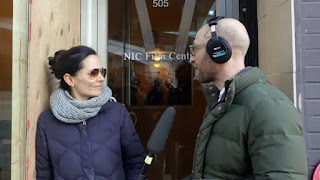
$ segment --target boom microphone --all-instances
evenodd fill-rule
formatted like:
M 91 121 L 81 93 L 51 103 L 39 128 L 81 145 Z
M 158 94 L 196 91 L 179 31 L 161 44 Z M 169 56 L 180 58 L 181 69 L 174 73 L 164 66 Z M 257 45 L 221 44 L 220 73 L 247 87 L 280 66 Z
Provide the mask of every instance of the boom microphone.
M 164 146 L 169 133 L 174 120 L 176 111 L 175 110 L 173 107 L 168 107 L 161 117 L 150 137 L 147 146 L 147 148 L 149 152 L 149 154 L 157 154 L 161 151 Z
M 164 146 L 175 118 L 175 114 L 176 112 L 174 107 L 170 107 L 165 110 L 165 111 L 156 125 L 156 126 L 150 137 L 147 145 L 147 149 L 149 152 L 146 158 L 145 159 L 145 163 L 143 166 L 139 176 L 137 180 L 144 180 L 146 177 L 146 172 L 147 166 L 149 166 L 152 162 L 154 154 L 158 154 L 163 148 Z

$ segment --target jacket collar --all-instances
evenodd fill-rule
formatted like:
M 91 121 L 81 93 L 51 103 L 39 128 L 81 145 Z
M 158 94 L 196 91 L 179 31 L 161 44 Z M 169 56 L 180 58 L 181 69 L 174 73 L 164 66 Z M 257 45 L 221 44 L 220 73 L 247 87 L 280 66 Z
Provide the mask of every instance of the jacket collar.
M 263 83 L 267 83 L 266 78 L 264 74 L 260 69 L 256 67 L 251 67 L 253 68 L 248 68 L 241 71 L 235 76 L 225 82 L 225 92 L 220 102 L 216 102 L 218 101 L 217 95 L 213 99 L 212 94 L 219 94 L 217 93 L 213 93 L 211 94 L 207 92 L 210 92 L 208 88 L 205 88 L 205 94 L 207 101 L 207 106 L 206 110 L 205 117 L 209 114 L 220 114 L 225 112 L 231 105 L 236 95 L 237 94 L 247 87 L 257 82 L 258 81 Z M 219 109 L 221 109 L 222 110 L 216 111 L 216 106 L 220 106 Z
M 256 67 L 251 67 L 253 68 L 246 68 L 238 73 L 237 75 L 230 79 L 225 82 L 225 93 L 223 98 L 227 97 L 226 101 L 231 97 L 237 94 L 244 89 L 257 81 L 264 82 L 266 82 L 266 78 L 264 74 L 260 69 Z M 206 85 L 205 90 L 204 88 L 204 93 L 207 100 L 208 104 L 210 104 L 212 110 L 213 106 L 211 106 L 217 102 L 218 97 L 213 98 L 213 94 L 219 95 L 219 93 L 217 89 L 214 85 Z
M 226 81 L 225 84 L 226 93 L 225 94 L 224 100 L 227 105 L 226 104 L 227 109 L 232 103 L 235 96 L 240 92 L 249 86 L 257 82 L 257 81 L 261 82 L 266 83 L 266 78 L 264 74 L 259 68 L 255 67 L 254 67 L 247 70 L 240 73 L 239 73 L 231 79 Z
M 240 73 L 230 80 L 234 82 L 235 90 L 235 94 L 237 94 L 244 89 L 250 85 L 253 84 L 258 81 L 262 82 L 266 82 L 266 78 L 264 74 L 259 68 L 255 67 L 254 67 Z M 225 86 L 226 88 L 228 84 L 228 80 L 225 84 Z

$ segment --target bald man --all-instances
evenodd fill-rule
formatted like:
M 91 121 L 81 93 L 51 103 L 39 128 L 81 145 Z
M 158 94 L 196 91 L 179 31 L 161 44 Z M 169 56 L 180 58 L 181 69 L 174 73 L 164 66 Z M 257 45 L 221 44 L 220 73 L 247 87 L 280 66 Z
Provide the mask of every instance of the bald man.
M 203 83 L 212 83 L 221 91 L 217 99 L 212 86 L 206 90 L 213 93 L 208 98 L 208 104 L 202 125 L 200 127 L 194 154 L 192 175 L 185 179 L 277 179 L 281 180 L 290 179 L 302 180 L 307 179 L 307 164 L 305 143 L 302 131 L 302 122 L 299 114 L 289 99 L 277 89 L 268 83 L 265 76 L 258 68 L 252 67 L 245 68 L 244 61 L 250 42 L 246 29 L 238 20 L 227 18 L 213 20 L 210 25 L 203 26 L 197 33 L 193 43 L 190 62 L 195 68 L 195 79 Z M 205 46 L 214 34 L 225 39 L 229 45 L 231 51 L 225 52 L 221 46 Z M 230 57 L 223 57 L 230 53 Z M 214 51 L 209 50 L 214 47 Z

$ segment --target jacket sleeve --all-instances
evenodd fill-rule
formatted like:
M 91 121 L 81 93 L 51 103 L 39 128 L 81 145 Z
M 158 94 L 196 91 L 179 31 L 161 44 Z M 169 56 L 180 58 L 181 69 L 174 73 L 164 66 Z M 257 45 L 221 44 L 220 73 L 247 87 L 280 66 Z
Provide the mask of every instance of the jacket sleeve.
M 53 179 L 53 173 L 52 166 L 47 145 L 47 138 L 45 132 L 45 128 L 41 119 L 41 117 L 40 115 L 38 122 L 36 136 L 36 179 L 38 180 L 42 180 Z
M 121 127 L 121 141 L 122 157 L 124 165 L 124 168 L 126 176 L 126 180 L 136 180 L 139 174 L 144 163 L 145 154 L 144 149 L 140 141 L 137 133 L 135 129 L 132 121 L 130 118 L 129 114 L 125 108 L 123 107 L 121 115 L 122 117 L 123 123 Z
M 300 115 L 291 103 L 286 100 L 276 99 L 268 99 L 261 102 L 255 109 L 252 114 L 250 124 L 248 131 L 248 153 L 250 157 L 253 169 L 253 172 L 256 180 L 282 179 L 307 180 L 307 167 L 306 148 L 302 128 L 302 124 Z

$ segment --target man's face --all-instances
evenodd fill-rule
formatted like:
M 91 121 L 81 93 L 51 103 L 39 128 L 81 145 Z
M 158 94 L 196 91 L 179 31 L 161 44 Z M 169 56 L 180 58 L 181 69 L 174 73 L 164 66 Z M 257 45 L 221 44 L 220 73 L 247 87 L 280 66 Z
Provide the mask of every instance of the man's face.
M 197 80 L 202 83 L 207 83 L 215 81 L 217 73 L 217 69 L 218 70 L 214 63 L 207 54 L 206 50 L 206 46 L 204 42 L 203 44 L 197 42 L 202 42 L 196 39 L 200 36 L 196 36 L 196 38 L 193 44 L 194 46 L 191 54 L 192 54 L 191 58 L 190 59 L 190 63 L 194 66 L 195 76 L 194 74 L 194 79 Z

